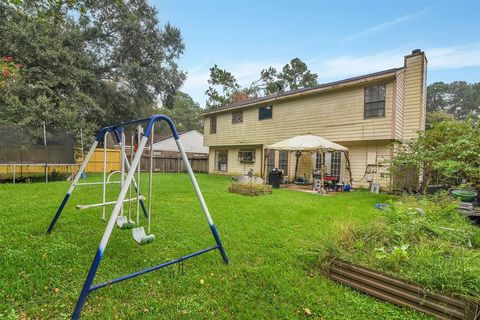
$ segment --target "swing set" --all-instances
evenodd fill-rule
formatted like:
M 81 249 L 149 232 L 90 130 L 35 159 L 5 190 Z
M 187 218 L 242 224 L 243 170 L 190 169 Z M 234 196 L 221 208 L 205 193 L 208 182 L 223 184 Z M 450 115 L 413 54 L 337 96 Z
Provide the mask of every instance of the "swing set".
M 112 212 L 94 258 L 72 315 L 72 319 L 79 319 L 83 307 L 88 296 L 91 292 L 118 282 L 133 278 L 186 260 L 210 251 L 218 249 L 225 264 L 229 263 L 220 239 L 183 147 L 180 141 L 178 133 L 173 122 L 169 117 L 159 114 L 147 118 L 134 120 L 100 129 L 93 144 L 79 169 L 47 230 L 47 234 L 51 233 L 59 217 L 76 186 L 97 185 L 102 185 L 102 203 L 75 206 L 80 210 L 98 207 L 102 207 L 102 219 L 106 220 L 106 205 L 114 205 Z M 141 270 L 101 283 L 92 285 L 94 279 L 115 224 L 121 230 L 131 229 L 133 238 L 137 244 L 143 245 L 155 241 L 155 236 L 151 232 L 153 165 L 153 149 L 154 123 L 160 120 L 166 121 L 175 140 L 186 169 L 211 231 L 216 244 L 205 249 Z M 103 142 L 104 147 L 103 170 L 103 182 L 95 182 L 79 183 L 79 179 L 84 171 L 98 144 Z M 107 178 L 106 167 L 106 140 L 109 134 L 113 134 L 120 147 L 121 153 L 121 170 L 110 173 Z M 140 161 L 150 136 L 149 150 L 150 156 L 149 168 L 148 197 L 143 196 L 140 191 Z M 133 133 L 131 139 L 130 162 L 127 156 L 125 148 L 126 141 L 124 127 L 137 125 L 137 151 L 133 151 L 134 135 Z M 106 201 L 106 186 L 110 184 L 120 184 L 120 192 L 116 201 Z M 147 231 L 140 223 L 140 209 L 147 219 Z M 136 221 L 132 220 L 133 201 L 136 205 Z M 120 180 L 111 181 L 111 177 L 116 173 L 120 174 Z M 127 215 L 124 211 L 124 202 L 128 202 Z M 148 204 L 148 210 L 144 203 L 146 199 Z M 144 132 L 141 124 L 145 124 Z M 133 197 L 133 188 L 136 192 Z M 128 192 L 129 198 L 125 199 Z

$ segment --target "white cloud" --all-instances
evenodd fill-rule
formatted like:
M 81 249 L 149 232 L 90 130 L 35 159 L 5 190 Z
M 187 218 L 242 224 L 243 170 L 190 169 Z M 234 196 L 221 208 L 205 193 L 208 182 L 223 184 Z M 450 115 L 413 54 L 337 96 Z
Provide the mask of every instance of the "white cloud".
M 365 30 L 358 32 L 348 36 L 341 40 L 339 41 L 343 43 L 350 41 L 360 37 L 366 36 L 377 32 L 381 31 L 386 28 L 392 26 L 399 24 L 412 18 L 417 16 L 419 14 L 408 14 L 403 16 L 402 16 L 389 21 L 384 22 L 377 25 L 369 28 Z
M 415 13 L 410 13 L 376 25 L 348 36 L 340 40 L 341 43 L 347 42 L 355 39 L 361 37 L 367 36 L 381 31 L 388 28 L 415 18 L 420 16 L 434 7 L 436 5 L 432 5 Z
M 467 67 L 476 67 L 480 66 L 480 43 L 470 44 L 471 45 L 453 47 L 439 48 L 433 48 L 427 51 L 427 57 L 429 61 L 429 68 L 434 69 L 447 69 Z
M 398 67 L 402 64 L 405 51 L 400 52 L 386 52 L 372 55 L 362 56 L 343 56 L 327 58 L 309 66 L 313 71 L 317 72 L 321 81 L 332 79 L 340 79 L 346 77 L 364 74 L 387 69 Z

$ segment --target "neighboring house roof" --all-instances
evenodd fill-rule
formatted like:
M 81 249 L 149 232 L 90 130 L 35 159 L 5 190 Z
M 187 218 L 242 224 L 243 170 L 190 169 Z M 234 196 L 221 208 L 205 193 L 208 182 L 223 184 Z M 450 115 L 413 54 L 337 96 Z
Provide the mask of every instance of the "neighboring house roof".
M 203 146 L 203 135 L 195 130 L 193 130 L 188 132 L 180 134 L 180 141 L 185 151 L 185 152 L 200 153 L 204 153 L 208 154 L 209 148 Z M 157 151 L 178 151 L 178 149 L 174 138 L 172 137 L 153 144 L 153 149 Z
M 400 67 L 381 71 L 337 81 L 322 84 L 310 87 L 298 89 L 258 98 L 248 100 L 232 104 L 228 106 L 220 108 L 203 113 L 203 115 L 207 115 L 229 110 L 242 108 L 261 103 L 267 103 L 279 100 L 290 98 L 297 96 L 316 93 L 321 91 L 323 92 L 332 89 L 336 89 L 339 87 L 366 81 L 376 80 L 393 76 L 400 70 L 404 69 L 404 67 Z

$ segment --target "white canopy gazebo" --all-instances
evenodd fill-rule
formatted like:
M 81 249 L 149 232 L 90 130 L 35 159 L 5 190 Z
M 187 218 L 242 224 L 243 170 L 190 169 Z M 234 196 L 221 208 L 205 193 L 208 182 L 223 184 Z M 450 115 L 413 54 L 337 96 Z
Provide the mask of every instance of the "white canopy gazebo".
M 350 185 L 352 181 L 352 178 L 349 157 L 348 156 L 348 148 L 336 143 L 330 141 L 324 138 L 310 134 L 304 134 L 288 139 L 273 144 L 266 147 L 267 150 L 273 150 L 296 151 L 295 179 L 297 175 L 298 165 L 298 160 L 302 153 L 303 152 L 313 153 L 320 152 L 342 152 L 345 154 L 345 158 L 347 162 L 347 168 L 349 172 L 350 178 Z M 322 172 L 322 188 L 323 186 L 323 176 L 324 172 Z

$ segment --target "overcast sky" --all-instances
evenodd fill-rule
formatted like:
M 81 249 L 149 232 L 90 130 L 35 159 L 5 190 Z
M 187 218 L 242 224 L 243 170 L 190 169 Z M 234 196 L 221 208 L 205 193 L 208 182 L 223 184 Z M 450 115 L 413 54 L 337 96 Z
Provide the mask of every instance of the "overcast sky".
M 312 71 L 318 74 L 320 83 L 333 81 L 403 65 L 403 56 L 418 48 L 426 51 L 428 62 L 428 82 L 463 80 L 470 82 L 480 82 L 480 1 L 390 1 L 321 1 L 247 0 L 243 1 L 197 0 L 150 0 L 158 10 L 161 23 L 169 22 L 180 29 L 186 46 L 185 52 L 179 61 L 180 67 L 188 73 L 186 82 L 182 88 L 204 107 L 206 99 L 204 93 L 208 86 L 209 68 L 215 64 L 232 72 L 243 86 L 258 78 L 261 70 L 269 66 L 281 67 L 296 56 L 306 62 Z

